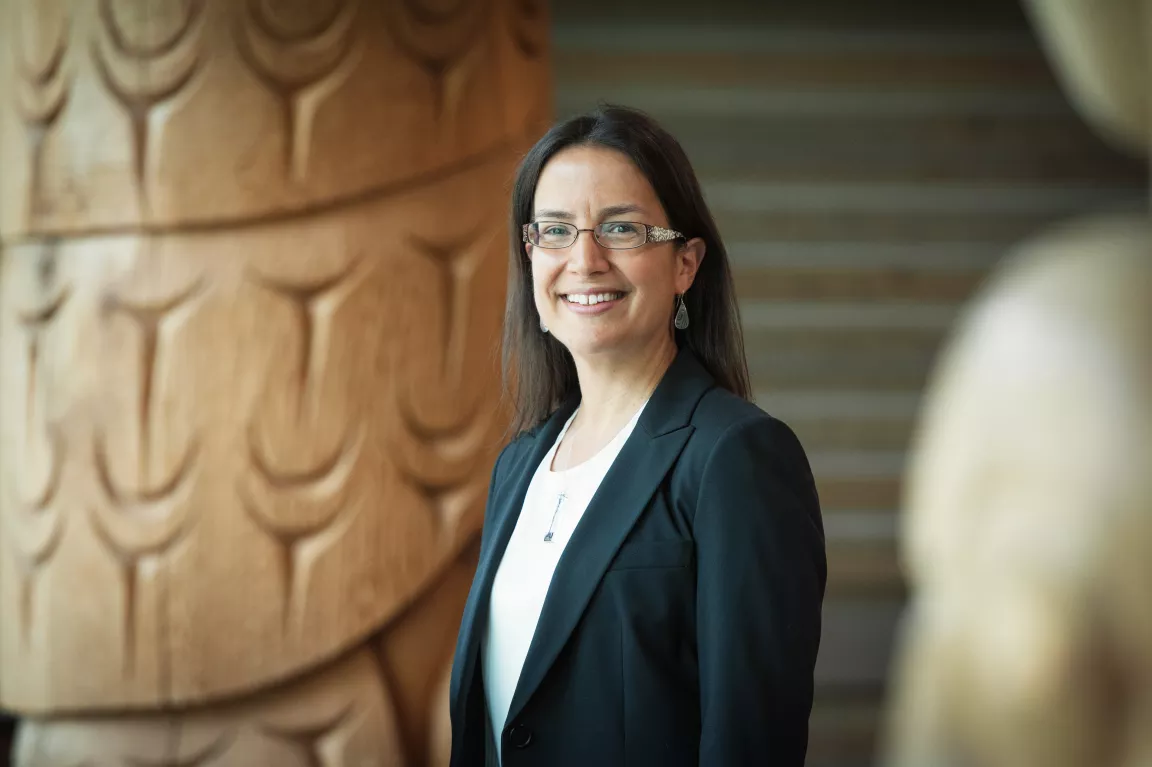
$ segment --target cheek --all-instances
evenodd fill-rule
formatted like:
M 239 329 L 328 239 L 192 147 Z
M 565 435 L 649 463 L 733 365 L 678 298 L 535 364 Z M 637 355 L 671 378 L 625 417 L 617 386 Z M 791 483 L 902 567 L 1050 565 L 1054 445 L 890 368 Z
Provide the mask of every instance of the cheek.
M 665 296 L 670 304 L 676 291 L 676 274 L 664 264 L 649 263 L 632 270 L 631 274 L 627 275 L 632 283 L 643 292 L 646 303 L 662 303 Z
M 531 273 L 534 293 L 539 296 L 547 296 L 555 277 L 556 270 L 544 261 L 536 260 L 532 260 Z

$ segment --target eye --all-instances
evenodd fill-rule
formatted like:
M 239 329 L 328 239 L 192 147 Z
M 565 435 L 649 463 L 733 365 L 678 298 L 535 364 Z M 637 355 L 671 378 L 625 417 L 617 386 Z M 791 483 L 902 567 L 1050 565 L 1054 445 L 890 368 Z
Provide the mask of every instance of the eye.
M 559 225 L 551 225 L 542 230 L 542 234 L 546 236 L 565 236 L 568 232 L 567 228 Z
M 612 222 L 604 225 L 604 233 L 610 235 L 627 235 L 636 234 L 638 230 L 635 224 L 625 222 Z

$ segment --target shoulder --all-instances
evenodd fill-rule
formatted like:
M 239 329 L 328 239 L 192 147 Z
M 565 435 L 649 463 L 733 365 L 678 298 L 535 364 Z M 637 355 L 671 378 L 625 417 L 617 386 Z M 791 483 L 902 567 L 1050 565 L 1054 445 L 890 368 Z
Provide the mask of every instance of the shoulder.
M 517 457 L 531 440 L 530 432 L 521 432 L 504 445 L 498 454 L 493 465 L 491 480 L 492 485 L 499 485 L 504 479 L 510 466 L 517 462 Z
M 769 476 L 784 477 L 804 485 L 811 485 L 813 481 L 810 465 L 805 451 L 798 437 L 788 424 L 754 404 L 720 388 L 713 388 L 702 398 L 691 419 L 693 433 L 686 446 L 678 468 L 680 490 L 690 498 L 697 498 L 703 485 L 726 481 L 747 481 L 753 472 L 764 479 Z
M 755 404 L 717 387 L 710 390 L 701 400 L 690 422 L 694 429 L 691 444 L 695 452 L 705 452 L 711 456 L 717 451 L 726 451 L 737 449 L 742 445 L 758 444 L 786 451 L 803 450 L 798 438 L 789 425 L 764 410 Z

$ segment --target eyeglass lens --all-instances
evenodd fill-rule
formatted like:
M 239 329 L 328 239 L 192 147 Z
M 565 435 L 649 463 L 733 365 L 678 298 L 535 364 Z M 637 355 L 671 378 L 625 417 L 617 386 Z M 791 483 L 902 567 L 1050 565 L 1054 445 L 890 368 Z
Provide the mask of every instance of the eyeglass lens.
M 614 249 L 630 249 L 644 244 L 647 238 L 645 225 L 633 222 L 605 222 L 594 228 L 592 233 L 598 243 L 607 248 Z M 574 244 L 579 234 L 578 228 L 570 224 L 559 222 L 535 222 L 529 225 L 529 240 L 532 244 L 547 248 L 563 248 Z

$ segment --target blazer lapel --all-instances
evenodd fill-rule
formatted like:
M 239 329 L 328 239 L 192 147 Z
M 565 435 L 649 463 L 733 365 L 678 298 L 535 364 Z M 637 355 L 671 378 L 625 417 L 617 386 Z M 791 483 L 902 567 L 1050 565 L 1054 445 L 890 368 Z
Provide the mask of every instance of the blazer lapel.
M 491 499 L 491 508 L 486 509 L 487 524 L 492 526 L 491 539 L 481 555 L 461 620 L 461 639 L 457 651 L 464 654 L 454 659 L 449 699 L 453 708 L 464 702 L 468 692 L 467 686 L 473 678 L 480 647 L 481 631 L 486 622 L 491 591 L 494 578 L 522 508 L 529 485 L 537 467 L 554 442 L 567 419 L 576 407 L 577 401 L 573 400 L 559 408 L 535 433 L 524 438 L 526 444 L 518 452 L 509 467 L 502 487 L 497 487 Z
M 514 721 L 547 673 L 574 630 L 611 561 L 685 445 L 694 428 L 688 423 L 699 399 L 715 382 L 689 352 L 682 350 L 655 391 L 637 425 L 598 488 L 571 537 L 553 575 L 547 595 L 510 707 L 507 721 Z M 520 491 L 517 503 L 523 503 L 524 491 Z

